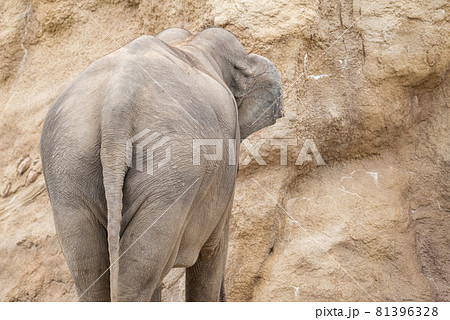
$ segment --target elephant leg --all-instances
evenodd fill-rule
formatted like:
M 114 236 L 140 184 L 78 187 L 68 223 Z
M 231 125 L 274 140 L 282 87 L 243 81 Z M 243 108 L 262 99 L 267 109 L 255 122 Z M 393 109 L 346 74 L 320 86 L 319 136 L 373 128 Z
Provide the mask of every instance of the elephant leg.
M 157 292 L 164 278 L 174 265 L 185 225 L 184 221 L 188 213 L 190 203 L 186 208 L 186 204 L 181 201 L 172 205 L 168 204 L 163 206 L 152 203 L 144 204 L 141 210 L 135 214 L 124 231 L 120 242 L 121 257 L 119 261 L 119 285 L 118 296 L 119 301 L 151 301 L 158 296 Z
M 160 284 L 155 290 L 153 293 L 151 300 L 151 302 L 161 302 L 161 296 L 162 288 Z
M 136 242 L 134 237 L 125 236 L 126 241 L 121 246 L 121 248 L 129 248 L 121 257 L 119 261 L 119 301 L 151 301 L 156 302 L 161 300 L 161 284 L 164 278 L 172 268 L 175 261 L 177 249 L 181 238 L 178 234 L 172 233 L 163 237 L 154 236 L 156 235 L 149 231 Z
M 60 244 L 70 270 L 72 274 L 79 298 L 79 301 L 110 301 L 109 275 L 109 271 L 103 274 L 109 268 L 109 260 L 107 244 L 107 235 L 106 230 L 90 211 L 82 204 L 77 204 L 75 199 L 70 205 L 57 205 L 53 207 L 55 224 Z
M 208 247 L 204 247 L 201 251 L 198 259 L 194 265 L 186 269 L 186 301 L 220 301 L 224 298 L 223 287 L 224 272 L 228 246 L 228 222 L 226 222 L 219 240 L 213 251 Z

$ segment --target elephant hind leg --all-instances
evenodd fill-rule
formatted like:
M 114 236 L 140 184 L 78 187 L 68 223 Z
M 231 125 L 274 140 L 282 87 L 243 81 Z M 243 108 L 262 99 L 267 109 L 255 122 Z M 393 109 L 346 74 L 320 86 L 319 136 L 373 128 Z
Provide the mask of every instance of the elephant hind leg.
M 222 277 L 222 282 L 220 292 L 220 297 L 219 301 L 222 302 L 226 302 L 226 296 L 224 284 L 224 277 Z
M 170 209 L 165 211 L 153 208 L 152 204 L 144 205 L 142 210 L 136 213 L 124 231 L 121 240 L 120 247 L 121 253 L 119 261 L 119 272 L 118 301 L 160 301 L 160 291 L 162 281 L 173 266 L 176 258 L 181 239 L 183 228 L 183 220 L 187 210 L 183 208 L 184 204 L 176 202 L 173 206 L 167 205 Z
M 198 259 L 194 265 L 186 269 L 186 301 L 224 301 L 225 297 L 223 285 L 224 273 L 227 251 L 227 226 L 225 226 L 225 231 L 223 232 L 217 245 L 212 252 L 208 248 L 202 249 Z
M 157 287 L 153 293 L 151 300 L 151 302 L 161 302 L 161 297 L 162 289 L 161 285 Z
M 72 274 L 80 301 L 110 301 L 109 275 L 109 271 L 105 272 L 109 266 L 106 229 L 101 224 L 87 208 L 80 204 L 78 208 L 74 210 L 74 201 L 69 205 L 57 205 L 53 207 L 55 224 L 60 244 L 69 268 Z

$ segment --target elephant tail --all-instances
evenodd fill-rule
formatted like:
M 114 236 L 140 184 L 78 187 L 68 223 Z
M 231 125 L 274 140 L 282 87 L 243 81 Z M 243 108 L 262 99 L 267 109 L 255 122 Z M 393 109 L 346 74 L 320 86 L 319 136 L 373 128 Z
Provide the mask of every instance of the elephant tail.
M 124 179 L 128 169 L 127 164 L 127 151 L 125 143 L 126 139 L 124 133 L 122 138 L 119 133 L 102 127 L 101 149 L 100 153 L 103 172 L 103 180 L 107 205 L 107 228 L 110 268 L 110 287 L 111 301 L 118 301 L 119 265 L 120 251 L 119 251 L 122 214 L 123 202 L 122 204 Z

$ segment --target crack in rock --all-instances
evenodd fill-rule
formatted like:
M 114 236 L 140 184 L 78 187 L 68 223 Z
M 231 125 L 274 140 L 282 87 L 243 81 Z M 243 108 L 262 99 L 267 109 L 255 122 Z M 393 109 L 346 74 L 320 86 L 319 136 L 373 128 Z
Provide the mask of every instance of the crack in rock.
M 12 87 L 10 91 L 10 97 L 7 102 L 6 105 L 8 105 L 11 101 L 14 96 L 14 94 L 15 88 L 19 80 L 24 67 L 25 63 L 28 53 L 28 51 L 24 44 L 28 33 L 30 21 L 31 11 L 32 5 L 32 1 L 30 0 L 28 6 L 25 11 L 21 16 L 21 19 L 25 19 L 25 27 L 24 34 L 22 37 L 20 45 L 23 51 L 23 55 L 19 65 L 19 69 L 18 69 L 16 78 Z M 1 0 L 0 3 L 1 5 Z

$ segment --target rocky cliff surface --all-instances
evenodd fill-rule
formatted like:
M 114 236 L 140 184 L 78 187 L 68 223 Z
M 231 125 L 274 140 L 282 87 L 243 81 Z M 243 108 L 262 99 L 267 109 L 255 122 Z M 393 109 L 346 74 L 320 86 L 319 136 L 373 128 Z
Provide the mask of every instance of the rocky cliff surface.
M 229 301 L 356 301 L 450 300 L 450 197 L 449 68 L 450 58 L 448 1 L 442 0 L 352 0 L 195 1 L 97 0 L 2 0 L 0 4 L 0 152 L 0 168 L 2 172 L 0 207 L 0 301 L 68 301 L 76 299 L 75 290 L 56 237 L 49 203 L 41 171 L 38 146 L 43 119 L 52 101 L 90 63 L 143 34 L 154 34 L 168 27 L 179 26 L 194 32 L 213 25 L 229 29 L 241 40 L 247 51 L 267 56 L 276 65 L 283 79 L 286 116 L 275 125 L 249 137 L 249 144 L 241 146 L 241 163 L 231 224 L 230 248 L 225 283 Z M 163 298 L 168 301 L 183 300 L 183 270 L 175 270 L 166 278 Z M 279 141 L 290 140 L 286 154 Z M 260 158 L 254 160 L 255 150 L 259 150 Z

